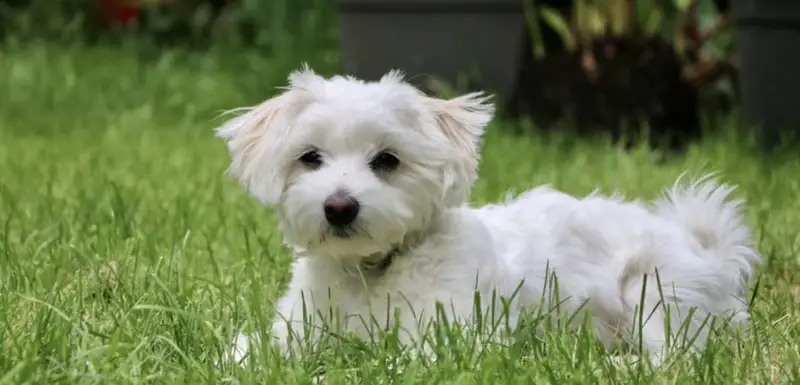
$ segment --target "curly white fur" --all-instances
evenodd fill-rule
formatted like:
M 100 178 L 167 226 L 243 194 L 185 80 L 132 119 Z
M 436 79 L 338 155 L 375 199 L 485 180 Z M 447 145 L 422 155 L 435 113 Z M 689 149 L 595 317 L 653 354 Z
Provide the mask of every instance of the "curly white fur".
M 599 339 L 611 350 L 620 339 L 641 336 L 642 348 L 660 358 L 670 330 L 674 333 L 687 321 L 690 334 L 700 333 L 694 344 L 701 347 L 707 335 L 702 326 L 708 316 L 728 316 L 734 325 L 747 326 L 746 284 L 760 260 L 740 211 L 741 202 L 727 199 L 733 188 L 707 178 L 668 189 L 663 199 L 648 204 L 595 194 L 579 199 L 546 187 L 537 187 L 506 203 L 477 208 L 466 206 L 477 172 L 481 135 L 494 114 L 491 102 L 481 92 L 446 100 L 429 97 L 403 81 L 401 74 L 393 71 L 376 83 L 339 76 L 326 79 L 305 68 L 292 74 L 285 92 L 228 121 L 216 131 L 227 143 L 232 156 L 230 171 L 260 202 L 276 208 L 286 243 L 295 253 L 290 285 L 278 304 L 271 336 L 284 351 L 292 349 L 288 336 L 318 338 L 314 328 L 303 328 L 303 321 L 319 327 L 321 314 L 334 316 L 332 322 L 364 338 L 374 335 L 370 320 L 383 327 L 400 322 L 405 342 L 419 342 L 421 324 L 436 317 L 436 303 L 442 303 L 452 319 L 468 322 L 473 315 L 476 290 L 483 298 L 510 297 L 518 289 L 509 316 L 512 328 L 527 310 L 553 300 L 545 293 L 547 276 L 555 275 L 562 308 L 588 310 Z M 343 191 L 358 201 L 361 209 L 348 237 L 331 235 L 322 204 L 332 194 Z M 389 150 L 400 164 L 389 172 L 376 172 L 369 164 L 376 154 Z M 390 253 L 397 253 L 385 271 L 371 272 L 367 263 L 383 259 Z M 300 160 L 307 151 L 317 151 L 320 165 L 311 168 Z M 236 358 L 247 351 L 249 337 L 243 336 L 237 341 Z M 636 323 L 642 313 L 648 317 L 644 325 Z M 400 309 L 397 320 L 388 309 Z

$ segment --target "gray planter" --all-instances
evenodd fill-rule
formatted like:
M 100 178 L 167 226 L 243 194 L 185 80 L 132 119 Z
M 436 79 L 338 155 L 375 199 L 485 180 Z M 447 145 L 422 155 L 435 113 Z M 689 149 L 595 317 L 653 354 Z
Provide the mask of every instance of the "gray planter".
M 740 79 L 743 114 L 747 123 L 754 125 L 761 130 L 761 138 L 767 146 L 777 145 L 786 133 L 796 137 L 800 130 L 800 79 L 798 75 L 800 69 L 800 0 L 734 0 L 732 4 L 736 22 L 741 63 Z
M 337 0 L 341 33 L 341 47 L 345 70 L 355 76 L 375 80 L 391 69 L 401 69 L 414 84 L 425 88 L 432 75 L 455 86 L 460 77 L 478 72 L 479 76 L 470 86 L 483 88 L 502 97 L 510 95 L 517 77 L 526 29 L 521 0 Z

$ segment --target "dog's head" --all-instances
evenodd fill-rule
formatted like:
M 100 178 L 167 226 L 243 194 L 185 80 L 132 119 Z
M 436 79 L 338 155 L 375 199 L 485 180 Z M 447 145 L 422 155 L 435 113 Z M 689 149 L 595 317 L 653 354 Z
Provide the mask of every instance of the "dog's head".
M 287 243 L 315 253 L 339 258 L 362 257 L 388 250 L 413 232 L 423 231 L 443 209 L 460 205 L 467 201 L 477 173 L 481 137 L 493 114 L 493 105 L 480 92 L 444 101 L 427 96 L 403 80 L 399 72 L 390 72 L 377 82 L 365 82 L 349 77 L 338 76 L 326 79 L 305 68 L 290 75 L 289 84 L 283 93 L 228 121 L 216 130 L 226 141 L 233 158 L 229 170 L 261 203 L 276 207 Z

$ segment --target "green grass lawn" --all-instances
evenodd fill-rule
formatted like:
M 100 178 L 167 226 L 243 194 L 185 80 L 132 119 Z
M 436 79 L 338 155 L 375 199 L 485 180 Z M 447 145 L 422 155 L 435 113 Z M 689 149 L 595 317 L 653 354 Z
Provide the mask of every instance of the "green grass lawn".
M 0 328 L 0 384 L 173 384 L 272 384 L 311 383 L 324 366 L 326 383 L 515 384 L 572 383 L 789 384 L 800 382 L 800 262 L 796 253 L 800 228 L 800 165 L 792 156 L 767 160 L 732 135 L 710 139 L 689 149 L 686 155 L 661 162 L 640 148 L 629 153 L 604 143 L 508 134 L 509 123 L 494 123 L 487 138 L 480 178 L 472 199 L 477 204 L 503 198 L 506 192 L 546 183 L 575 194 L 619 191 L 631 197 L 653 198 L 683 172 L 719 171 L 722 180 L 740 185 L 735 196 L 750 200 L 747 213 L 766 261 L 758 273 L 761 280 L 753 308 L 753 328 L 748 338 L 716 337 L 699 357 L 673 360 L 656 370 L 643 365 L 612 364 L 588 333 L 556 330 L 509 347 L 491 347 L 479 356 L 468 341 L 456 341 L 437 361 L 415 360 L 392 344 L 353 341 L 291 361 L 264 354 L 258 366 L 214 365 L 238 330 L 267 330 L 272 306 L 288 279 L 290 257 L 281 245 L 272 214 L 247 196 L 233 179 L 225 175 L 229 154 L 212 132 L 221 110 L 257 102 L 271 95 L 271 87 L 281 85 L 291 63 L 259 59 L 249 55 L 168 55 L 139 58 L 133 49 L 71 49 L 35 46 L 0 49 Z

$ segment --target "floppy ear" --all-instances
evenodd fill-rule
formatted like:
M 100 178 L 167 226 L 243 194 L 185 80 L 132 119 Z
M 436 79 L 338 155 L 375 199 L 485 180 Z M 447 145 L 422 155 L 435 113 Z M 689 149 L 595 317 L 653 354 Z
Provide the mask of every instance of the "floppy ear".
M 467 201 L 473 184 L 477 178 L 477 172 L 481 140 L 486 127 L 493 117 L 495 109 L 490 97 L 481 92 L 476 92 L 448 100 L 433 98 L 428 98 L 429 103 L 437 124 L 442 133 L 450 142 L 454 151 L 452 163 L 445 168 L 443 178 L 445 190 L 445 203 L 449 205 L 458 205 Z
M 292 73 L 289 78 L 290 84 L 287 91 L 254 107 L 235 109 L 230 112 L 247 111 L 243 114 L 231 119 L 216 129 L 216 136 L 224 139 L 231 154 L 231 163 L 227 171 L 239 180 L 246 190 L 264 204 L 273 205 L 277 203 L 284 187 L 286 165 L 282 161 L 279 148 L 290 131 L 293 118 L 307 105 L 313 100 L 317 86 L 321 85 L 324 80 L 305 66 L 303 70 Z
M 263 203 L 269 205 L 274 204 L 277 200 L 283 187 L 282 179 L 278 175 L 279 166 L 269 159 L 263 159 L 269 157 L 263 147 L 268 146 L 266 138 L 269 134 L 274 139 L 287 129 L 276 123 L 276 117 L 287 102 L 286 94 L 282 94 L 266 101 L 255 107 L 246 110 L 244 114 L 231 119 L 216 129 L 217 136 L 224 139 L 231 154 L 231 163 L 228 169 L 228 173 L 238 179 L 245 189 Z

